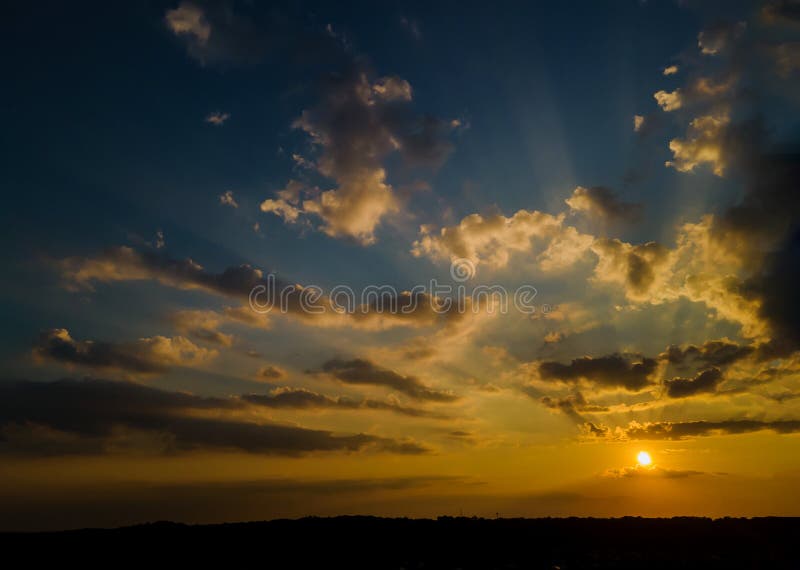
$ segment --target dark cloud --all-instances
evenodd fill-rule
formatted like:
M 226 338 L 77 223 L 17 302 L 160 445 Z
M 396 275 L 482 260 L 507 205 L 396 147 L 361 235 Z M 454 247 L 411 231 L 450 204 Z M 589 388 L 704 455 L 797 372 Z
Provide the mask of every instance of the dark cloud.
M 278 367 L 273 365 L 269 365 L 264 367 L 259 370 L 258 374 L 259 378 L 272 381 L 273 380 L 278 380 L 283 378 L 287 375 L 285 371 Z
M 189 56 L 205 66 L 252 65 L 268 59 L 286 58 L 297 64 L 307 64 L 336 61 L 346 57 L 346 46 L 337 36 L 328 32 L 322 25 L 304 24 L 304 15 L 297 5 L 287 2 L 271 2 L 268 10 L 260 10 L 256 4 L 231 0 L 183 0 L 164 13 L 164 25 L 184 45 Z
M 760 315 L 771 324 L 773 331 L 773 340 L 769 345 L 760 347 L 760 355 L 766 359 L 772 356 L 783 356 L 800 348 L 800 305 L 795 298 L 800 288 L 800 226 L 779 246 L 775 252 L 768 256 L 761 272 L 750 280 L 749 284 L 761 299 Z M 797 164 L 800 168 L 800 159 Z
M 687 397 L 702 393 L 714 392 L 719 384 L 723 379 L 723 373 L 717 368 L 711 368 L 697 373 L 694 377 L 690 378 L 677 377 L 664 382 L 667 391 L 667 395 L 672 398 L 680 398 Z
M 345 397 L 333 397 L 317 393 L 306 389 L 298 388 L 280 387 L 265 395 L 259 394 L 247 394 L 241 396 L 242 400 L 255 405 L 280 409 L 329 409 L 352 410 L 370 410 L 387 411 L 411 417 L 421 417 L 437 419 L 451 419 L 450 417 L 423 409 L 405 406 L 393 401 L 381 401 L 369 399 L 353 399 Z
M 781 434 L 786 434 L 800 432 L 800 420 L 781 420 L 771 421 L 749 420 L 724 420 L 720 421 L 659 422 L 643 424 L 634 424 L 623 430 L 626 437 L 632 439 L 650 439 L 679 440 L 693 437 L 740 434 L 768 430 Z
M 202 64 L 239 63 L 255 63 L 261 59 L 268 47 L 267 39 L 257 28 L 255 23 L 248 15 L 244 15 L 233 9 L 232 3 L 207 0 L 184 0 L 176 7 L 166 11 L 164 21 L 168 29 L 184 43 L 188 54 Z
M 692 345 L 680 346 L 672 345 L 659 357 L 675 365 L 681 366 L 699 363 L 716 367 L 726 367 L 752 354 L 755 350 L 753 346 L 739 344 L 725 339 L 707 341 L 700 346 Z
M 53 382 L 35 382 L 25 381 L 0 383 L 0 449 L 7 453 L 42 452 L 42 441 L 36 441 L 36 434 L 50 438 L 45 442 L 52 453 L 75 453 L 77 445 L 59 446 L 64 437 L 78 438 L 86 451 L 108 450 L 123 445 L 138 445 L 139 439 L 130 434 L 143 433 L 150 437 L 152 446 L 172 452 L 200 449 L 234 450 L 262 454 L 295 455 L 318 451 L 356 451 L 369 448 L 392 453 L 424 453 L 426 449 L 417 444 L 364 434 L 348 435 L 335 435 L 327 431 L 275 424 L 252 423 L 228 418 L 225 413 L 241 409 L 247 403 L 237 398 L 212 398 L 177 392 L 171 392 L 137 384 L 93 379 L 76 380 L 66 379 Z M 204 418 L 203 412 L 212 415 Z
M 125 371 L 134 373 L 149 374 L 165 372 L 172 366 L 188 365 L 201 363 L 216 355 L 216 352 L 199 347 L 184 337 L 171 338 L 159 336 L 139 339 L 129 343 L 117 343 L 74 340 L 66 329 L 52 329 L 41 333 L 32 354 L 37 358 L 62 364 Z
M 640 204 L 621 201 L 613 190 L 600 186 L 586 188 L 582 187 L 576 188 L 571 197 L 565 201 L 573 211 L 582 213 L 589 217 L 612 222 L 618 221 L 627 222 L 636 222 L 641 216 L 644 207 Z
M 573 394 L 562 398 L 555 398 L 547 396 L 540 398 L 540 402 L 548 408 L 560 411 L 569 417 L 578 424 L 583 424 L 587 421 L 582 414 L 587 412 L 589 413 L 604 412 L 608 411 L 608 407 L 589 403 L 581 392 L 577 391 Z
M 669 249 L 656 242 L 649 242 L 632 246 L 618 239 L 598 238 L 593 242 L 592 249 L 600 258 L 600 266 L 607 279 L 613 277 L 624 284 L 627 295 L 633 298 L 646 297 L 656 283 L 657 271 L 669 260 Z
M 332 359 L 322 365 L 321 371 L 340 381 L 351 384 L 364 384 L 382 386 L 401 392 L 414 399 L 441 402 L 451 402 L 457 399 L 455 395 L 449 392 L 435 390 L 425 385 L 416 376 L 404 376 L 396 372 L 376 365 L 368 360 L 360 359 L 345 360 L 339 359 Z
M 419 114 L 412 109 L 412 86 L 405 80 L 396 76 L 376 78 L 363 60 L 355 59 L 343 71 L 328 74 L 318 87 L 319 100 L 315 106 L 304 110 L 293 126 L 309 135 L 314 158 L 308 158 L 298 155 L 298 159 L 323 177 L 336 182 L 337 188 L 319 192 L 316 186 L 292 180 L 286 188 L 261 204 L 261 210 L 280 216 L 288 223 L 297 223 L 301 216 L 315 216 L 323 222 L 319 229 L 330 236 L 350 238 L 364 245 L 375 243 L 375 230 L 385 217 L 399 211 L 399 200 L 393 188 L 388 182 L 384 162 L 390 154 L 397 153 L 409 167 L 424 166 L 436 168 L 442 164 L 453 149 L 448 136 L 460 123 Z
M 745 22 L 720 22 L 706 28 L 698 34 L 698 46 L 703 54 L 708 55 L 717 55 L 726 51 L 745 33 L 747 26 Z
M 251 293 L 256 289 L 264 294 L 258 294 L 254 300 L 262 314 L 246 306 L 225 309 L 224 317 L 247 324 L 264 326 L 269 314 L 285 313 L 319 326 L 333 326 L 348 325 L 365 328 L 383 328 L 395 325 L 416 326 L 454 323 L 462 319 L 467 312 L 459 312 L 456 302 L 445 308 L 427 293 L 385 291 L 379 296 L 373 295 L 364 303 L 348 309 L 345 313 L 333 312 L 331 300 L 322 296 L 313 305 L 325 309 L 322 313 L 307 310 L 309 302 L 303 286 L 269 275 L 247 264 L 229 267 L 219 273 L 210 272 L 190 258 L 179 260 L 170 257 L 163 253 L 150 250 L 141 251 L 127 246 L 121 246 L 108 249 L 94 257 L 70 257 L 57 262 L 66 287 L 74 291 L 92 290 L 96 283 L 127 281 L 153 280 L 167 286 L 189 290 L 195 289 L 249 303 Z
M 59 265 L 67 286 L 74 289 L 89 288 L 96 282 L 155 280 L 165 284 L 184 289 L 200 289 L 221 295 L 242 298 L 247 298 L 254 286 L 265 283 L 263 272 L 246 264 L 227 268 L 221 273 L 210 273 L 189 257 L 180 261 L 161 253 L 150 250 L 138 250 L 125 246 L 121 246 L 107 249 L 96 257 L 73 257 L 62 260 Z
M 651 377 L 657 368 L 657 360 L 650 358 L 641 358 L 634 360 L 628 356 L 617 353 L 595 358 L 589 356 L 574 359 L 568 364 L 551 361 L 539 364 L 539 375 L 544 380 L 555 380 L 570 383 L 574 383 L 580 380 L 585 380 L 606 387 L 620 387 L 632 391 L 638 391 L 648 386 L 653 382 Z
M 771 117 L 759 102 L 779 94 L 791 94 L 797 87 L 795 80 L 775 73 L 773 30 L 754 29 L 745 34 L 741 25 L 717 27 L 704 36 L 710 46 L 719 44 L 721 57 L 718 62 L 726 79 L 707 84 L 708 92 L 714 91 L 713 85 L 730 84 L 728 88 L 714 94 L 689 125 L 689 136 L 685 139 L 674 139 L 669 143 L 676 160 L 670 164 L 682 171 L 691 171 L 700 164 L 709 163 L 718 176 L 735 176 L 745 189 L 740 202 L 713 217 L 710 229 L 711 245 L 717 253 L 738 260 L 742 269 L 725 279 L 723 294 L 756 308 L 752 317 L 766 325 L 770 341 L 757 347 L 757 358 L 783 357 L 800 348 L 800 313 L 794 309 L 793 293 L 800 285 L 800 275 L 797 270 L 800 203 L 797 181 L 800 176 L 800 154 L 796 133 L 790 132 L 778 143 L 769 126 Z M 774 16 L 794 14 L 796 3 L 775 2 L 767 5 L 765 10 Z M 740 41 L 729 42 L 732 33 L 741 35 Z
M 796 0 L 774 0 L 765 3 L 762 9 L 762 16 L 767 23 L 787 25 L 800 26 L 800 1 Z

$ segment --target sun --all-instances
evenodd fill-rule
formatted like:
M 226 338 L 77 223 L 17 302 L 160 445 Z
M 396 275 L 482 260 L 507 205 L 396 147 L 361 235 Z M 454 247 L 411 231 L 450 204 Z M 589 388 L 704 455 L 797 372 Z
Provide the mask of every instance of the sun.
M 646 467 L 652 465 L 652 459 L 649 453 L 645 451 L 638 452 L 637 458 L 638 464 L 643 467 Z

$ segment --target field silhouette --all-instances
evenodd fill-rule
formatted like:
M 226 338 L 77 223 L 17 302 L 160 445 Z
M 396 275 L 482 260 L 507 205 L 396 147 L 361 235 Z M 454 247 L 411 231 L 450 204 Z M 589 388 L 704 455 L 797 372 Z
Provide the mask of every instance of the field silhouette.
M 160 522 L 116 529 L 92 529 L 57 532 L 0 534 L 0 544 L 6 553 L 17 552 L 30 564 L 56 556 L 60 561 L 91 562 L 95 561 L 158 564 L 168 561 L 218 563 L 226 567 L 297 568 L 326 568 L 405 569 L 421 568 L 466 569 L 536 568 L 551 569 L 615 568 L 638 569 L 709 568 L 800 568 L 800 518 L 726 518 L 722 519 L 688 518 L 655 519 L 632 517 L 613 519 L 573 518 L 520 519 L 494 519 L 441 517 L 435 520 L 349 516 L 210 525 L 190 525 Z

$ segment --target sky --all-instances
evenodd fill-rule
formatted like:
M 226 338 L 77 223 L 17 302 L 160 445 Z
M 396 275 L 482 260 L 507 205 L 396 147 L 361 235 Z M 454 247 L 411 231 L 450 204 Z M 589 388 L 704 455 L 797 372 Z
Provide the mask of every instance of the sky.
M 283 3 L 183 0 L 118 3 L 16 2 L 3 7 L 2 165 L 0 347 L 0 529 L 29 530 L 121 525 L 159 519 L 212 522 L 345 514 L 396 516 L 711 516 L 800 515 L 800 315 L 794 293 L 800 286 L 800 202 L 796 186 L 800 169 L 800 4 L 792 0 L 753 2 L 678 1 L 502 2 Z

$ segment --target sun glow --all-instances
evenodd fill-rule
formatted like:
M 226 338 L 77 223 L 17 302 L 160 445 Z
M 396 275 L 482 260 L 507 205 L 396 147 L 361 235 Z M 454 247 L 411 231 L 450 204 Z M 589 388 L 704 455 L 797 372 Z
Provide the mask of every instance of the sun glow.
M 638 464 L 643 467 L 646 467 L 652 465 L 652 459 L 649 453 L 645 451 L 638 452 L 637 458 Z

